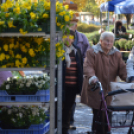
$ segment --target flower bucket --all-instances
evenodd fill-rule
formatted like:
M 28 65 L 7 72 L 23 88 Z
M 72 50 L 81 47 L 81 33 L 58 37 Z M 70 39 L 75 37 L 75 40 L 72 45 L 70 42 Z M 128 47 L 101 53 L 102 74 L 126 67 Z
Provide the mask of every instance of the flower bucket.
M 46 123 L 45 125 L 43 124 L 36 125 L 32 125 L 27 129 L 1 129 L 0 127 L 0 134 L 46 134 L 49 130 L 50 126 L 50 122 Z
M 9 95 L 6 91 L 2 90 L 0 90 L 0 102 L 49 102 L 50 100 L 50 91 L 48 90 L 38 90 L 35 95 Z

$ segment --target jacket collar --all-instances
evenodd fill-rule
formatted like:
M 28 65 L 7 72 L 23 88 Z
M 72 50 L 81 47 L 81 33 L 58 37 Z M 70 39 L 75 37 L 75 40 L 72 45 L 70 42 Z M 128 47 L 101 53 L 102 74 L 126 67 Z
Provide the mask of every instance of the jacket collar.
M 104 52 L 101 47 L 101 44 L 99 44 L 92 46 L 92 47 L 95 53 L 101 52 L 105 53 Z M 111 55 L 120 50 L 118 50 L 118 49 L 113 46 L 113 48 L 109 51 L 108 55 Z
M 78 38 L 78 42 L 83 42 L 82 34 L 80 33 L 76 30 L 76 33 Z

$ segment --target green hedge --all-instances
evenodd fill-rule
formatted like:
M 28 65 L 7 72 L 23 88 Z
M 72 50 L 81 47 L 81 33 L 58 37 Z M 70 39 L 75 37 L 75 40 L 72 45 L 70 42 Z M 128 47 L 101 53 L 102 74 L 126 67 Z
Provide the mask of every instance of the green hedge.
M 99 26 L 97 26 L 93 24 L 87 25 L 89 24 L 82 23 L 78 23 L 77 25 L 77 29 L 79 32 L 88 33 L 96 31 L 99 31 L 101 27 Z

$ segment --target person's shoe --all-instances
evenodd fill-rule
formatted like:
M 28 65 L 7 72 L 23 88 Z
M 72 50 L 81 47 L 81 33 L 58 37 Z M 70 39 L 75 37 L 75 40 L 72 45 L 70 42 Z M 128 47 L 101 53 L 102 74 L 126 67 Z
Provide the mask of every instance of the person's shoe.
M 69 128 L 70 129 L 76 130 L 76 125 L 75 127 L 72 123 Z
M 69 134 L 69 132 L 62 132 L 62 134 Z

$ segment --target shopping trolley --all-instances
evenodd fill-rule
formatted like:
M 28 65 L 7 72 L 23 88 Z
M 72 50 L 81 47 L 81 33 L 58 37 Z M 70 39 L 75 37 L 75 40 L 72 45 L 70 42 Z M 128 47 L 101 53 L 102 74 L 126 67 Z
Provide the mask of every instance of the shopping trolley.
M 122 89 L 116 90 L 109 92 L 108 93 L 105 97 L 104 94 L 102 86 L 100 82 L 97 82 L 94 87 L 94 88 L 90 89 L 93 91 L 101 89 L 100 90 L 101 99 L 100 108 L 98 114 L 96 117 L 95 123 L 96 131 L 91 133 L 94 134 L 98 133 L 97 131 L 98 125 L 100 125 L 104 127 L 106 126 L 108 127 L 108 131 L 107 134 L 111 134 L 111 128 L 122 128 L 129 127 L 129 129 L 127 133 L 125 134 L 134 134 L 134 130 L 131 128 L 134 127 L 134 106 L 107 106 L 107 105 L 106 101 L 107 97 L 121 94 L 124 94 L 128 92 L 133 92 L 134 94 L 134 89 L 124 89 L 126 90 Z M 101 122 L 101 114 L 99 114 L 103 111 L 104 112 L 107 122 Z

